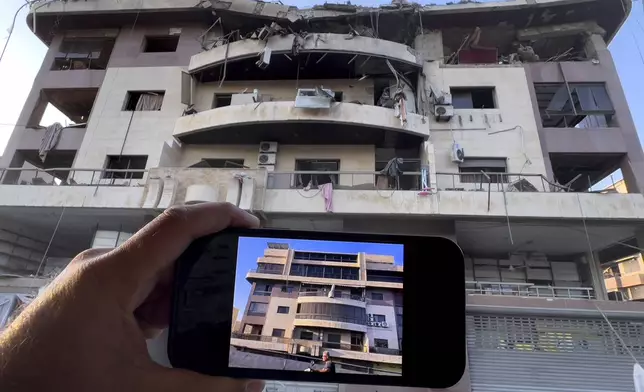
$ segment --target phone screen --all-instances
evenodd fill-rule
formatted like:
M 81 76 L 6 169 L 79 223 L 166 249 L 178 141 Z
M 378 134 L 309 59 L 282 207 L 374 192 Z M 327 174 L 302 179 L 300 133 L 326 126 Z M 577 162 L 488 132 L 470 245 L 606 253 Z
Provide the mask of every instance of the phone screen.
M 234 293 L 234 302 L 230 342 L 229 367 L 370 375 L 402 376 L 404 244 L 353 242 L 240 236 L 238 240 Z

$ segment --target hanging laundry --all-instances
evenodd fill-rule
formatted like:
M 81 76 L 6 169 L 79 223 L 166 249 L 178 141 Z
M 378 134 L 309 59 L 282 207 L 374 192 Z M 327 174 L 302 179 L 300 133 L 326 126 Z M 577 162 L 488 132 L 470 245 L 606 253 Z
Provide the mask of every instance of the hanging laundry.
M 328 212 L 333 212 L 333 184 L 330 182 L 324 184 L 320 186 L 321 191 L 325 201 L 325 211 Z

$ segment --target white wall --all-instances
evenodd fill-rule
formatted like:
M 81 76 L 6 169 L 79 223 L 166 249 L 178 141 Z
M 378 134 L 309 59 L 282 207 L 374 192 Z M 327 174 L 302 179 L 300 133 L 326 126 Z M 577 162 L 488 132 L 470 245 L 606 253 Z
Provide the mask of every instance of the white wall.
M 297 298 L 271 297 L 266 315 L 266 317 L 262 332 L 262 335 L 267 336 L 272 336 L 272 332 L 274 328 L 285 329 L 285 338 L 291 338 L 292 335 L 297 305 Z M 283 314 L 277 313 L 278 306 L 285 306 L 289 307 L 289 314 Z
M 455 109 L 455 115 L 449 123 L 438 123 L 430 116 L 431 140 L 434 145 L 435 159 L 434 166 L 437 172 L 458 173 L 458 165 L 451 160 L 452 145 L 455 140 L 465 151 L 465 157 L 498 157 L 507 158 L 507 170 L 511 173 L 536 174 L 546 174 L 537 128 L 537 120 L 534 115 L 524 67 L 500 65 L 488 66 L 440 66 L 436 63 L 426 63 L 424 70 L 430 83 L 435 89 L 449 91 L 450 87 L 495 87 L 496 109 Z M 453 187 L 451 178 L 438 175 L 438 185 L 440 189 Z M 470 189 L 476 184 L 460 184 L 457 180 L 455 186 Z M 539 189 L 543 189 L 539 179 L 529 179 Z M 489 133 L 503 130 L 509 131 L 493 134 Z
M 376 314 L 385 315 L 387 324 L 387 328 L 367 326 L 367 334 L 369 346 L 375 346 L 374 339 L 384 339 L 388 340 L 388 348 L 395 349 L 399 348 L 397 331 L 396 326 L 395 309 L 393 306 L 371 305 L 367 304 L 366 310 L 367 314 Z
M 180 101 L 180 83 L 181 67 L 129 67 L 127 68 L 109 68 L 95 102 L 87 129 L 85 137 L 75 160 L 74 167 L 81 168 L 102 168 L 105 163 L 106 155 L 117 155 L 123 150 L 123 155 L 148 155 L 147 168 L 158 166 L 165 141 L 171 140 L 176 119 L 181 116 L 185 106 Z M 161 91 L 166 90 L 161 111 L 122 111 L 128 91 Z

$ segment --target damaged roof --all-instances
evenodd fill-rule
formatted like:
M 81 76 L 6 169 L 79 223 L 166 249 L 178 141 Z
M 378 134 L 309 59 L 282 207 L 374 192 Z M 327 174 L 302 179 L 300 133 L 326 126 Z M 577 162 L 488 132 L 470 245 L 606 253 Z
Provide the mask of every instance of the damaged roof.
M 445 5 L 422 5 L 401 0 L 393 0 L 391 4 L 374 7 L 365 7 L 348 4 L 327 3 L 306 9 L 276 3 L 248 0 L 179 0 L 163 6 L 152 0 L 142 0 L 138 8 L 129 8 L 126 4 L 113 0 L 96 0 L 81 2 L 55 2 L 33 6 L 27 18 L 28 25 L 33 29 L 34 11 L 36 7 L 37 28 L 36 33 L 46 44 L 51 40 L 52 30 L 55 26 L 64 29 L 119 27 L 125 24 L 131 24 L 135 14 L 139 23 L 174 24 L 198 20 L 211 23 L 220 18 L 226 30 L 252 31 L 273 20 L 284 27 L 311 32 L 348 33 L 352 27 L 363 26 L 371 28 L 379 38 L 409 44 L 421 29 L 434 30 L 458 27 L 495 26 L 523 29 L 551 25 L 593 21 L 606 31 L 606 40 L 610 41 L 624 22 L 632 7 L 632 0 L 513 0 L 481 3 L 464 0 Z

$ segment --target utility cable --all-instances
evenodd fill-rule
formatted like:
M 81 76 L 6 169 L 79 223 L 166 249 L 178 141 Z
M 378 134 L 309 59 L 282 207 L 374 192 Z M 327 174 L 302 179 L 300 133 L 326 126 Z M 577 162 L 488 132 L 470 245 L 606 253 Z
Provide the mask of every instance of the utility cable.
M 0 54 L 0 63 L 1 63 L 13 33 L 14 28 L 18 13 L 25 7 L 31 4 L 27 2 L 18 8 L 13 17 L 12 23 L 9 29 L 9 35 L 6 41 L 2 51 Z
M 64 215 L 66 207 L 64 206 L 63 205 L 61 213 L 59 217 L 53 233 L 52 234 L 39 265 L 35 275 L 36 277 L 39 275 L 41 268 L 43 265 L 47 257 L 50 248 L 57 232 L 60 224 Z

